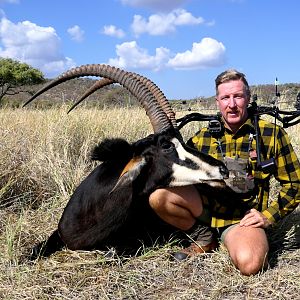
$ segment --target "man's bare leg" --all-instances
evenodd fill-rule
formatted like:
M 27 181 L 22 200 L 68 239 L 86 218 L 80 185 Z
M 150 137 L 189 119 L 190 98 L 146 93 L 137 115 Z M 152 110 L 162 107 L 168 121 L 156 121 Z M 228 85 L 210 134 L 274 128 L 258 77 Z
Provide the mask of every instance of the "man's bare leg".
M 151 194 L 149 200 L 150 205 L 152 208 L 161 219 L 177 228 L 185 231 L 191 228 L 195 224 L 196 220 L 202 213 L 203 209 L 202 200 L 200 195 L 195 187 L 191 185 L 192 186 L 175 187 L 162 189 L 158 189 Z
M 267 255 L 269 250 L 269 246 L 266 234 L 264 229 L 252 227 L 247 227 L 238 225 L 235 226 L 227 232 L 224 238 L 224 244 L 227 249 L 232 260 L 235 266 L 239 269 L 242 274 L 246 275 L 250 275 L 255 274 L 261 270 L 267 265 Z

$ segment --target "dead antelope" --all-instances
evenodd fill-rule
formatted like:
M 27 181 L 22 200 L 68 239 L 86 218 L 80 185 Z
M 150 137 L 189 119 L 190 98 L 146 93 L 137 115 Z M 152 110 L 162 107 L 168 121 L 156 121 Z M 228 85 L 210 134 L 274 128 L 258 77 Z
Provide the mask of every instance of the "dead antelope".
M 108 65 L 95 64 L 82 66 L 68 71 L 47 85 L 30 98 L 24 105 L 28 104 L 39 95 L 60 83 L 73 78 L 84 76 L 94 76 L 103 77 L 103 85 L 116 82 L 128 89 L 138 100 L 145 110 L 153 127 L 154 134 L 130 144 L 125 139 L 107 139 L 101 142 L 92 152 L 92 159 L 102 162 L 88 175 L 76 189 L 65 208 L 57 228 L 47 240 L 33 247 L 32 257 L 47 256 L 64 247 L 74 250 L 83 250 L 102 249 L 113 246 L 122 251 L 133 249 L 140 246 L 141 241 L 147 245 L 153 244 L 157 239 L 166 240 L 178 230 L 163 222 L 151 209 L 148 202 L 149 195 L 157 188 L 198 184 L 206 190 L 216 191 L 225 190 L 226 186 L 224 181 L 228 176 L 228 171 L 222 162 L 186 146 L 176 124 L 175 115 L 170 105 L 158 87 L 150 80 L 137 74 L 128 72 Z

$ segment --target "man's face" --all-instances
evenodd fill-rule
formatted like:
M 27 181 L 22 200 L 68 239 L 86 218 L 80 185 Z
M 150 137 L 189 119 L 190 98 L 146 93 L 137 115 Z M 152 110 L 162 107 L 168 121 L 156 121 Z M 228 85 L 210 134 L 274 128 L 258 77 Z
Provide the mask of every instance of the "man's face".
M 247 107 L 249 103 L 249 99 L 245 91 L 244 84 L 241 80 L 233 80 L 228 82 L 223 83 L 218 86 L 218 94 L 216 98 L 216 102 L 225 122 L 225 125 L 229 128 L 235 133 L 241 125 L 246 121 L 248 115 L 247 112 Z

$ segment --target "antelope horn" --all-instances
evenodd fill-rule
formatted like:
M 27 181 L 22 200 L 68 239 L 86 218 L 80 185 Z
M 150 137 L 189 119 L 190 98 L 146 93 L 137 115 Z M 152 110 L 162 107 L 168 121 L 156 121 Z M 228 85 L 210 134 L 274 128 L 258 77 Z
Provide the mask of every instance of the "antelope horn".
M 67 80 L 83 76 L 95 76 L 104 77 L 109 79 L 122 85 L 132 93 L 138 100 L 145 110 L 149 118 L 155 134 L 164 131 L 173 127 L 171 122 L 166 114 L 159 104 L 151 91 L 140 81 L 132 76 L 127 72 L 118 68 L 102 64 L 92 64 L 90 65 L 84 65 L 70 70 L 64 73 L 41 89 L 28 100 L 23 106 L 23 107 L 32 102 L 35 98 L 51 88 Z
M 167 99 L 164 94 L 156 84 L 149 79 L 143 76 L 136 73 L 131 73 L 132 75 L 146 85 L 153 94 L 164 111 L 167 115 L 171 122 L 174 128 L 177 128 L 177 124 L 174 111 L 173 110 L 171 106 L 169 101 Z
M 95 82 L 80 98 L 79 98 L 76 103 L 74 103 L 68 111 L 67 113 L 69 113 L 85 99 L 90 95 L 99 89 L 103 87 L 114 83 L 114 81 L 110 79 L 107 78 L 103 78 Z
M 163 93 L 155 83 L 154 83 L 149 79 L 145 77 L 138 74 L 132 72 L 128 73 L 129 74 L 140 81 L 147 86 L 157 100 L 160 104 L 160 105 L 167 115 L 170 120 L 174 128 L 177 128 L 177 123 L 175 118 L 175 114 L 169 102 Z M 113 83 L 114 82 L 106 78 L 99 80 L 86 91 L 77 101 L 68 111 L 68 113 L 70 112 L 86 98 L 93 93 L 99 89 L 105 86 Z

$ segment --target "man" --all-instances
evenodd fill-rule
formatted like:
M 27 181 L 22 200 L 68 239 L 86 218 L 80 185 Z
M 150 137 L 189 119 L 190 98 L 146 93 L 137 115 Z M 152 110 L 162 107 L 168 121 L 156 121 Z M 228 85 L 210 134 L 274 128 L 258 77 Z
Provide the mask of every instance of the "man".
M 221 114 L 222 130 L 218 133 L 211 133 L 208 128 L 204 128 L 188 142 L 199 150 L 224 161 L 230 171 L 234 176 L 229 179 L 228 184 L 236 193 L 232 196 L 224 195 L 210 196 L 198 191 L 197 186 L 189 186 L 156 190 L 150 197 L 149 204 L 162 220 L 188 233 L 196 228 L 200 229 L 196 242 L 186 249 L 181 250 L 184 257 L 193 252 L 204 252 L 213 250 L 215 246 L 213 236 L 208 227 L 212 227 L 226 247 L 233 262 L 242 274 L 249 275 L 259 272 L 267 263 L 267 257 L 269 246 L 265 229 L 293 211 L 300 202 L 300 165 L 285 131 L 280 127 L 260 119 L 257 124 L 259 128 L 259 153 L 256 150 L 256 134 L 254 118 L 247 107 L 250 101 L 250 90 L 245 75 L 235 70 L 229 70 L 220 74 L 216 79 L 216 102 Z M 269 180 L 272 175 L 279 181 L 281 188 L 277 199 L 268 203 L 269 189 Z M 264 165 L 257 163 L 261 161 L 266 162 Z

